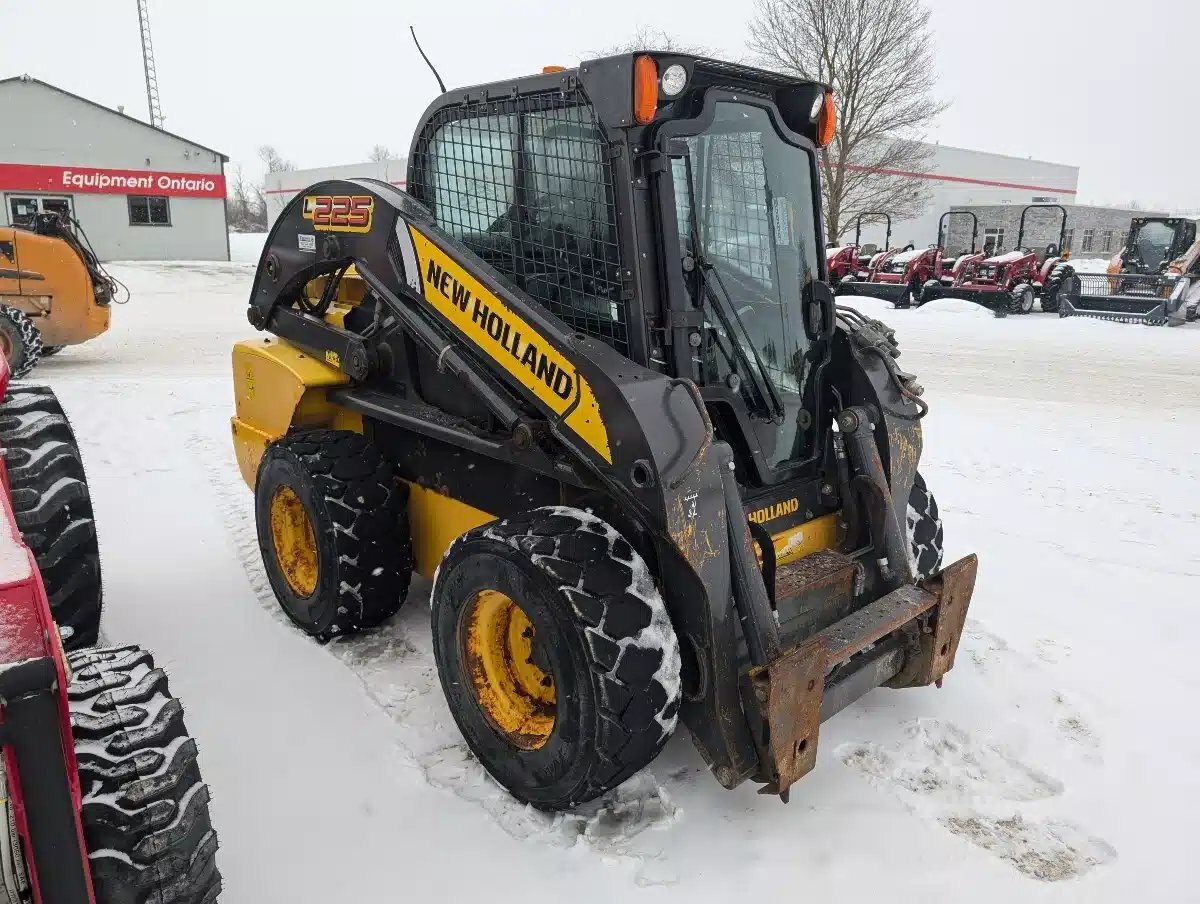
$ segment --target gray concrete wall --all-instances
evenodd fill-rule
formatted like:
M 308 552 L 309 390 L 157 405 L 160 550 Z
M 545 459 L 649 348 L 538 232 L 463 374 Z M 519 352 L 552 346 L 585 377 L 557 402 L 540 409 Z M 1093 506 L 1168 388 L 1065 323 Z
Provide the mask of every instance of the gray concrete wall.
M 1109 257 L 1123 246 L 1132 218 L 1140 216 L 1161 216 L 1160 212 L 1074 205 L 1067 207 L 1068 215 L 1066 246 L 1075 258 Z M 979 220 L 978 246 L 983 248 L 990 230 L 1002 229 L 1004 233 L 1001 250 L 1013 250 L 1017 241 L 1022 205 L 987 205 L 983 206 L 959 206 L 952 209 L 974 212 Z M 1028 214 L 1022 246 L 1041 249 L 1051 243 L 1058 244 L 1061 220 L 1060 213 L 1050 210 L 1033 210 Z M 949 235 L 945 246 L 954 253 L 965 249 L 970 241 L 970 217 L 949 217 Z
M 102 107 L 98 107 L 34 81 L 12 80 L 0 84 L 0 119 L 4 134 L 0 146 L 0 162 L 212 174 L 224 174 L 221 155 Z M 75 213 L 101 259 L 169 259 L 228 260 L 228 242 L 223 198 L 169 198 L 171 226 L 131 226 L 126 196 L 63 191 L 54 194 L 71 196 Z M 9 224 L 9 206 L 6 200 L 0 207 L 0 223 Z M 7 188 L 0 195 L 24 193 Z

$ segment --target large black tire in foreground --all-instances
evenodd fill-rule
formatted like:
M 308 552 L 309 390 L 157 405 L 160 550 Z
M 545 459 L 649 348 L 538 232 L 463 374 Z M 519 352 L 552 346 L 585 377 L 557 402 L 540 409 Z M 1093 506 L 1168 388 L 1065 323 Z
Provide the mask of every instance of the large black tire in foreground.
M 212 904 L 222 888 L 215 860 L 217 841 L 209 816 L 209 792 L 198 771 L 196 742 L 187 735 L 181 704 L 172 697 L 165 672 L 155 666 L 152 656 L 134 646 L 78 651 L 68 656 L 72 677 L 68 694 L 83 799 L 82 821 L 97 904 Z
M 102 605 L 102 588 L 97 535 L 85 472 L 74 433 L 54 393 L 47 387 L 12 385 L 0 406 L 0 445 L 4 450 L 15 519 L 26 543 L 35 554 L 55 620 L 65 631 L 64 644 L 71 650 L 97 643 Z
M 655 758 L 676 727 L 681 692 L 679 644 L 662 599 L 642 558 L 616 530 L 591 514 L 575 509 L 553 507 L 538 509 L 469 531 L 451 545 L 438 571 L 432 592 L 433 640 L 440 679 L 454 718 L 473 752 L 492 776 L 519 800 L 547 810 L 566 809 L 595 798 L 625 781 Z
M 22 378 L 34 369 L 43 355 L 43 346 L 41 334 L 32 320 L 23 312 L 17 309 L 0 305 L 0 351 L 8 361 L 12 377 L 16 379 Z
M 411 577 L 412 561 L 406 504 L 407 492 L 377 448 L 362 435 L 348 431 L 316 430 L 297 433 L 269 445 L 259 465 L 255 489 L 257 530 L 261 553 L 272 588 L 285 613 L 305 631 L 323 641 L 373 627 L 397 612 L 405 598 Z
M 907 511 L 907 531 L 910 543 L 913 569 L 917 579 L 928 579 L 940 570 L 944 556 L 944 533 L 936 500 L 925 484 L 922 476 L 917 473 L 911 493 Z

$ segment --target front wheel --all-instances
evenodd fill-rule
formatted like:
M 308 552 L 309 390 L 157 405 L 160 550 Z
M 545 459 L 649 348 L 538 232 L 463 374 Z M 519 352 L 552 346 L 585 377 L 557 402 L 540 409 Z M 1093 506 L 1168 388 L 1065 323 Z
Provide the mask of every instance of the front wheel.
M 928 489 L 922 476 L 917 473 L 910 495 L 906 519 L 911 559 L 914 575 L 921 580 L 929 579 L 940 570 L 944 557 L 944 531 L 935 497 Z
M 681 697 L 681 662 L 679 644 L 664 603 L 640 554 L 608 524 L 582 510 L 555 507 L 538 509 L 468 531 L 450 547 L 438 571 L 432 593 L 432 631 L 439 676 L 451 711 L 469 746 L 488 772 L 519 800 L 545 810 L 564 810 L 599 797 L 653 761 L 676 727 Z
M 1014 287 L 1011 293 L 1009 304 L 1009 312 L 1015 314 L 1027 314 L 1032 312 L 1036 298 L 1033 286 L 1027 283 L 1021 283 Z
M 198 771 L 196 742 L 188 735 L 180 702 L 172 696 L 166 675 L 149 653 L 133 646 L 78 651 L 67 656 L 71 678 L 68 697 L 83 804 L 80 813 L 97 904 L 214 904 L 222 887 L 215 859 L 217 843 L 209 812 L 209 792 Z

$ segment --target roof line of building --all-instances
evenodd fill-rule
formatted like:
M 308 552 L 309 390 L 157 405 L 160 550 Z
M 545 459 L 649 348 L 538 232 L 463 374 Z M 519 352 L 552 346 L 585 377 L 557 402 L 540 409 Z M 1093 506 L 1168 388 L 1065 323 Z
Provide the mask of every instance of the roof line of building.
M 1069 168 L 1078 170 L 1080 165 L 1038 159 L 1028 156 L 1020 156 L 1012 154 L 1007 154 L 964 147 L 938 142 L 922 141 L 918 143 L 925 145 L 925 146 L 993 157 L 998 157 L 1010 160 L 1038 163 L 1059 167 Z
M 0 79 L 0 86 L 9 82 L 24 82 L 37 84 L 122 118 L 130 122 L 186 143 L 205 151 L 215 154 L 221 158 L 223 162 L 229 162 L 229 156 L 221 152 L 184 137 L 161 128 L 157 128 L 142 120 L 74 93 L 26 74 Z
M 1078 189 L 1066 188 L 1060 188 L 1007 182 L 941 174 L 867 167 L 847 163 L 847 168 L 852 170 L 878 173 L 883 175 L 959 183 L 973 184 L 990 187 L 999 187 L 1033 191 L 1037 191 L 1076 195 Z

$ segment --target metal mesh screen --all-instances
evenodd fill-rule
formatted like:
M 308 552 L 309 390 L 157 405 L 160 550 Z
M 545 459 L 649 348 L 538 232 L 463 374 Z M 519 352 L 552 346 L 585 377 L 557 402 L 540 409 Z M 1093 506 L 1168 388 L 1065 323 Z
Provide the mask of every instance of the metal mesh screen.
M 414 155 L 409 191 L 429 208 L 439 226 L 460 240 L 572 328 L 605 341 L 624 354 L 628 354 L 628 311 L 621 294 L 621 261 L 617 235 L 612 174 L 605 141 L 590 106 L 580 98 L 552 94 L 457 106 L 440 111 L 425 128 Z
M 740 132 L 691 140 L 698 141 L 702 183 L 701 196 L 706 209 L 701 219 L 704 231 L 702 239 L 709 254 L 735 264 L 750 276 L 771 283 L 771 226 L 769 215 L 766 174 L 761 135 L 751 132 Z

